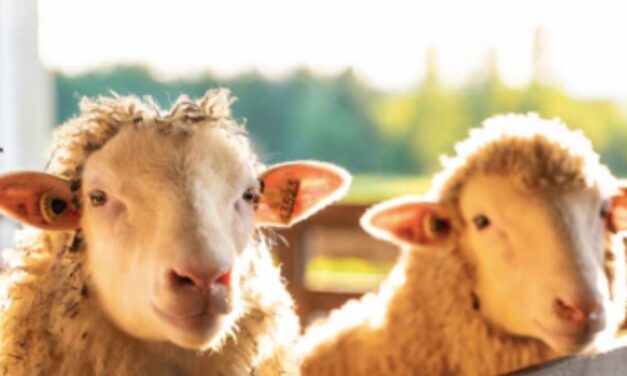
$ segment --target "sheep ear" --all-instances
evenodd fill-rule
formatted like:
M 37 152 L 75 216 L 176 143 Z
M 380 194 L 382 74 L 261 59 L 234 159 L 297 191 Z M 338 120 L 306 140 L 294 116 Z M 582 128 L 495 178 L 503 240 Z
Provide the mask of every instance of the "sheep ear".
M 0 213 L 22 223 L 46 230 L 71 230 L 78 227 L 80 217 L 72 202 L 72 194 L 69 181 L 48 174 L 37 172 L 19 172 L 0 175 Z
M 623 182 L 618 194 L 612 197 L 610 207 L 611 205 L 610 212 L 608 218 L 608 226 L 611 231 L 616 232 L 627 231 L 627 182 Z
M 375 205 L 364 214 L 360 221 L 363 228 L 374 237 L 400 245 L 420 246 L 441 245 L 446 243 L 450 239 L 454 224 L 452 212 L 449 208 L 441 204 L 424 201 L 418 197 L 409 196 L 395 199 Z
M 256 210 L 256 219 L 258 224 L 282 227 L 287 227 L 306 218 L 345 195 L 350 185 L 351 177 L 347 171 L 334 165 L 326 163 L 309 161 L 301 161 L 275 165 L 264 172 L 260 178 L 264 189 Z

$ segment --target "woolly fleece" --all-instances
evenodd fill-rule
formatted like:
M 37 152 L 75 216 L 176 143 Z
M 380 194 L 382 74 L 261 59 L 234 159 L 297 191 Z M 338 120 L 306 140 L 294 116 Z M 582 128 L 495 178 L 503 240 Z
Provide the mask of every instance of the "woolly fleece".
M 513 336 L 491 325 L 473 307 L 473 266 L 455 242 L 450 247 L 403 249 L 398 263 L 378 291 L 346 304 L 309 328 L 299 344 L 299 351 L 305 358 L 301 370 L 304 375 L 490 375 L 501 374 L 556 358 L 557 354 L 539 340 Z M 424 199 L 456 205 L 462 185 L 469 177 L 484 173 L 504 174 L 528 188 L 558 192 L 572 189 L 596 186 L 608 195 L 616 191 L 617 182 L 600 162 L 589 141 L 579 132 L 571 131 L 557 121 L 543 120 L 534 115 L 509 115 L 488 119 L 482 127 L 472 130 L 468 139 L 456 145 L 457 156 L 443 159 L 443 171 L 434 177 L 432 187 Z M 624 317 L 625 272 L 624 245 L 620 237 L 607 234 L 605 263 L 613 301 L 608 326 L 615 328 Z
M 21 233 L 10 262 L 12 266 L 1 278 L 2 302 L 0 320 L 0 375 L 179 375 L 182 371 L 175 364 L 190 364 L 194 374 L 211 375 L 277 375 L 298 373 L 293 347 L 299 332 L 298 320 L 293 311 L 293 303 L 282 282 L 278 268 L 274 266 L 263 236 L 259 232 L 241 256 L 242 274 L 240 290 L 245 309 L 219 350 L 200 352 L 188 351 L 167 343 L 150 343 L 131 337 L 117 329 L 101 312 L 86 267 L 86 245 L 79 232 L 50 232 L 28 229 Z M 58 129 L 48 172 L 74 181 L 75 199 L 79 198 L 81 170 L 90 153 L 100 148 L 123 127 L 157 127 L 162 132 L 193 132 L 195 127 L 210 126 L 223 128 L 241 147 L 242 153 L 248 154 L 258 170 L 263 168 L 256 160 L 242 129 L 231 119 L 229 107 L 231 100 L 226 90 L 212 90 L 197 102 L 182 96 L 170 112 L 164 113 L 154 104 L 129 97 L 100 98 L 94 101 L 85 99 L 81 102 L 81 114 Z

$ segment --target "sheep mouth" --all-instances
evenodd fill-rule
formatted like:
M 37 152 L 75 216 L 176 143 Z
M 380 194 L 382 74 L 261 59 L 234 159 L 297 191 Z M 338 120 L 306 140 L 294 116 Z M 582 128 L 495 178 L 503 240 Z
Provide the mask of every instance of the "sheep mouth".
M 198 312 L 191 312 L 183 314 L 173 314 L 160 309 L 156 304 L 151 303 L 151 306 L 155 314 L 160 320 L 181 331 L 188 332 L 204 332 L 208 329 L 216 326 L 217 322 L 220 321 L 220 317 L 225 315 L 212 312 L 205 308 Z
M 562 330 L 554 329 L 542 324 L 540 320 L 533 320 L 544 336 L 551 339 L 551 346 L 563 352 L 572 353 L 580 351 L 584 349 L 593 342 L 595 335 L 600 331 L 591 329 L 588 325 L 584 326 L 577 330 Z

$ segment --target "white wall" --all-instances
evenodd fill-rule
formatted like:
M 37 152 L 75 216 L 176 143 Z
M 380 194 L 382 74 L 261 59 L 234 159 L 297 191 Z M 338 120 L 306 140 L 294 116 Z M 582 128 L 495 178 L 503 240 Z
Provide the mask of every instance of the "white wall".
M 37 34 L 37 0 L 0 0 L 0 146 L 5 150 L 0 156 L 0 173 L 18 169 L 43 169 L 54 118 L 53 84 L 51 75 L 42 68 L 38 55 Z M 0 218 L 0 250 L 12 244 L 12 234 L 15 226 L 4 218 Z

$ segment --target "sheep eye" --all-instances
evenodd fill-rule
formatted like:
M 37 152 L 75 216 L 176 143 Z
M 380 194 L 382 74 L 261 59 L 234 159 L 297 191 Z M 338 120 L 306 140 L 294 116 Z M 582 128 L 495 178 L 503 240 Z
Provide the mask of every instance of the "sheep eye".
M 600 214 L 601 218 L 606 218 L 609 216 L 610 212 L 610 202 L 611 201 L 608 200 L 604 201 L 600 209 Z
M 260 194 L 258 189 L 254 188 L 249 188 L 243 193 L 242 198 L 245 201 L 252 204 L 258 204 L 260 200 Z
M 107 197 L 104 191 L 97 190 L 95 191 L 94 191 L 89 194 L 89 198 L 92 205 L 92 206 L 96 207 L 104 205 L 107 201 Z
M 480 230 L 485 228 L 489 226 L 490 224 L 490 220 L 484 215 L 478 215 L 473 218 L 473 221 L 476 227 Z

